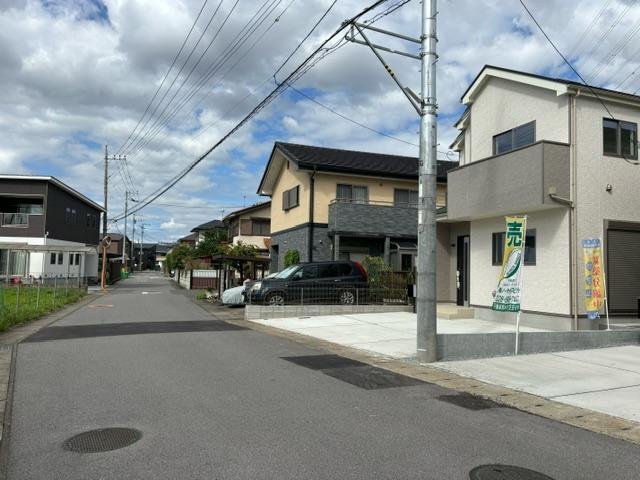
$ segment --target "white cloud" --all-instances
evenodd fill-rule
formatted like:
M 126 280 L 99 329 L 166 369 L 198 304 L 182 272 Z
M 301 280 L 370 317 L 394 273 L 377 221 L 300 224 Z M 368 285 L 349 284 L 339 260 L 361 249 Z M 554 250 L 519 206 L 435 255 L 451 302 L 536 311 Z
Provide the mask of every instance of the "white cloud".
M 108 144 L 113 154 L 131 132 L 154 94 L 200 8 L 202 0 L 103 0 L 82 0 L 43 2 L 32 0 L 4 0 L 0 6 L 0 167 L 3 172 L 54 174 L 96 200 L 101 200 L 103 145 Z M 255 201 L 255 190 L 274 141 L 279 140 L 403 154 L 417 154 L 416 147 L 380 136 L 346 121 L 290 91 L 262 111 L 167 194 L 141 213 L 147 217 L 149 234 L 173 239 L 188 232 L 193 226 L 220 216 L 231 207 Z M 332 0 L 297 0 L 243 60 L 229 70 L 258 36 L 253 36 L 218 72 L 146 148 L 127 158 L 133 184 L 127 187 L 115 162 L 111 163 L 110 216 L 122 213 L 125 188 L 151 194 L 217 141 L 275 85 L 271 76 Z M 457 134 L 450 124 L 460 108 L 459 97 L 484 63 L 561 76 L 568 71 L 517 3 L 494 0 L 444 0 L 439 3 L 438 36 L 439 149 L 444 150 Z M 349 43 L 320 62 L 295 85 L 346 116 L 410 143 L 417 143 L 417 115 L 367 47 Z M 529 2 L 528 4 L 559 47 L 573 58 L 581 71 L 588 75 L 609 60 L 608 53 L 631 34 L 640 17 L 640 8 L 631 8 L 607 37 L 600 41 L 625 6 L 621 0 L 610 1 L 600 21 L 578 46 L 577 41 L 604 4 L 597 0 Z M 175 100 L 181 99 L 216 60 L 223 58 L 224 50 L 258 8 L 257 2 L 246 2 L 236 10 Z M 632 92 L 640 83 L 640 57 L 635 36 L 595 79 L 610 88 L 629 76 L 623 87 Z M 320 27 L 277 77 L 281 79 L 341 22 L 364 7 L 361 0 L 339 1 Z M 379 22 L 380 27 L 414 36 L 418 36 L 420 4 L 415 0 Z M 416 61 L 389 54 L 383 54 L 403 81 L 417 91 L 420 73 Z M 225 2 L 182 75 L 187 75 L 233 2 Z M 206 8 L 191 38 L 198 38 L 218 1 L 213 1 Z M 405 49 L 417 48 L 371 33 L 372 39 Z M 186 46 L 178 66 L 190 50 L 193 41 Z M 212 206 L 208 208 L 190 208 L 183 205 Z M 267 28 L 273 16 L 260 27 Z M 165 87 L 174 80 L 170 74 Z

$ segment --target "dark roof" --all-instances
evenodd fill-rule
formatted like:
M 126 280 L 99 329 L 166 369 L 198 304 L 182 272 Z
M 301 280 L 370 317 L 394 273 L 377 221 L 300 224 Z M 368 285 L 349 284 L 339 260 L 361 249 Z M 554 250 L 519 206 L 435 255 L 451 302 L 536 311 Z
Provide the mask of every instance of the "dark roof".
M 226 228 L 224 224 L 221 220 L 217 219 L 207 222 L 202 224 L 192 229 L 191 232 L 206 231 L 206 230 L 221 229 Z
M 233 211 L 224 217 L 223 222 L 233 217 L 235 217 L 264 207 L 270 205 L 271 200 L 263 202 L 257 203 L 248 207 Z
M 190 234 L 183 237 L 178 240 L 180 242 L 189 242 L 193 241 L 194 242 L 198 239 L 198 235 L 197 232 L 193 232 L 195 233 L 190 233 Z
M 620 95 L 636 101 L 640 101 L 640 96 L 623 92 L 590 85 L 586 85 L 577 81 L 554 77 L 536 74 L 490 65 L 485 65 L 469 85 L 461 97 L 462 100 L 469 90 L 480 76 L 485 69 L 490 68 L 507 72 L 514 73 L 545 80 L 553 81 L 567 85 L 592 89 L 597 93 L 598 92 Z
M 287 157 L 298 164 L 299 168 L 312 170 L 350 173 L 397 178 L 416 179 L 418 175 L 418 157 L 412 157 L 321 147 L 278 142 L 274 145 Z M 449 170 L 458 166 L 457 162 L 437 160 L 437 179 L 444 182 L 448 179 L 446 175 Z

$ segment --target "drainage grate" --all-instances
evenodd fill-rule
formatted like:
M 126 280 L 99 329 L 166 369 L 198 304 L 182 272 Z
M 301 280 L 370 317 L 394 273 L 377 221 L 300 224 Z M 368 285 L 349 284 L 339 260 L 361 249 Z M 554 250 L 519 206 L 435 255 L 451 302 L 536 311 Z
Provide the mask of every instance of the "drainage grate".
M 63 449 L 69 451 L 80 453 L 94 453 L 110 451 L 126 447 L 136 442 L 142 438 L 142 433 L 137 430 L 129 428 L 105 428 L 84 432 L 67 439 L 63 444 Z
M 453 404 L 466 409 L 473 410 L 481 410 L 500 407 L 503 406 L 491 400 L 486 399 L 469 394 L 457 394 L 455 395 L 441 395 L 435 398 L 441 401 Z
M 469 474 L 469 478 L 472 480 L 553 480 L 552 478 L 539 472 L 525 468 L 515 466 L 495 464 L 493 465 L 484 465 L 474 468 Z
M 295 356 L 289 357 L 282 357 L 282 359 L 303 367 L 315 370 L 319 370 L 339 368 L 350 367 L 357 367 L 364 366 L 367 364 L 338 355 L 330 354 L 324 355 Z
M 299 356 L 291 357 L 282 357 L 283 359 L 303 367 L 322 372 L 326 375 L 366 390 L 370 390 L 411 386 L 420 385 L 424 383 L 423 381 L 399 374 L 338 355 L 328 354 L 324 355 Z

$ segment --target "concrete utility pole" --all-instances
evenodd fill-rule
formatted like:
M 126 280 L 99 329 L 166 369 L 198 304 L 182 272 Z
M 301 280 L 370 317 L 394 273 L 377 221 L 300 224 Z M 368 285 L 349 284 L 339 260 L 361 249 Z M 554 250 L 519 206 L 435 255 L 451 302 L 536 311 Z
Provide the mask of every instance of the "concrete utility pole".
M 345 37 L 348 41 L 368 46 L 420 116 L 419 161 L 418 247 L 416 308 L 417 314 L 417 359 L 421 362 L 433 362 L 437 360 L 437 317 L 436 294 L 436 248 L 437 242 L 436 219 L 436 195 L 437 191 L 436 174 L 437 157 L 436 78 L 436 18 L 437 14 L 436 0 L 422 0 L 421 27 L 421 35 L 419 39 L 381 29 L 370 25 L 353 22 L 350 33 Z M 421 64 L 421 91 L 419 96 L 403 85 L 397 75 L 381 55 L 380 51 L 388 52 L 419 60 Z M 397 38 L 420 45 L 420 55 L 372 43 L 369 39 L 364 30 Z M 356 37 L 356 33 L 360 35 L 361 39 Z
M 124 228 L 123 242 L 122 261 L 122 266 L 126 268 L 125 254 L 126 256 L 126 244 L 127 228 L 128 206 L 128 196 L 129 192 L 125 190 L 125 205 Z
M 419 201 L 418 226 L 417 296 L 416 300 L 417 314 L 417 360 L 421 362 L 437 362 L 437 315 L 436 292 L 436 248 L 437 242 L 436 219 L 436 189 L 437 140 L 436 65 L 437 58 L 436 51 L 436 0 L 422 0 L 422 27 L 420 57 L 421 55 L 421 103 L 419 157 Z
M 141 235 L 139 253 L 139 271 L 142 271 L 142 267 L 143 261 L 142 262 L 143 249 L 144 229 L 144 224 L 141 224 Z
M 108 165 L 109 161 L 119 161 L 126 160 L 126 157 L 116 156 L 108 157 L 108 147 L 109 146 L 105 145 L 104 154 L 104 183 L 103 188 L 104 200 L 104 204 L 105 212 L 103 213 L 102 224 L 102 229 L 103 237 L 107 235 L 107 219 L 108 197 L 108 182 L 109 178 L 108 173 Z
M 135 236 L 136 218 L 134 213 L 132 223 L 133 224 L 132 229 L 132 237 L 130 245 L 130 260 L 131 266 L 130 270 L 132 274 L 135 269 L 135 261 L 134 256 L 135 248 L 134 250 L 135 240 Z

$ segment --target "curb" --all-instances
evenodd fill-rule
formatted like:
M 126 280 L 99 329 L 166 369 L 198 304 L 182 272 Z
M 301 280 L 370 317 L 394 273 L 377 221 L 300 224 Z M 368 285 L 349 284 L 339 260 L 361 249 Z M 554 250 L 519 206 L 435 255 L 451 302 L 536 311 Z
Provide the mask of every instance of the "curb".
M 402 360 L 375 354 L 308 336 L 238 318 L 237 314 L 218 312 L 215 306 L 194 301 L 210 314 L 221 320 L 256 331 L 288 340 L 314 348 L 323 350 L 371 365 L 459 392 L 469 394 L 490 400 L 501 405 L 593 432 L 640 445 L 640 424 L 632 421 L 550 400 L 542 397 L 463 376 L 425 364 L 421 364 L 413 360 Z

